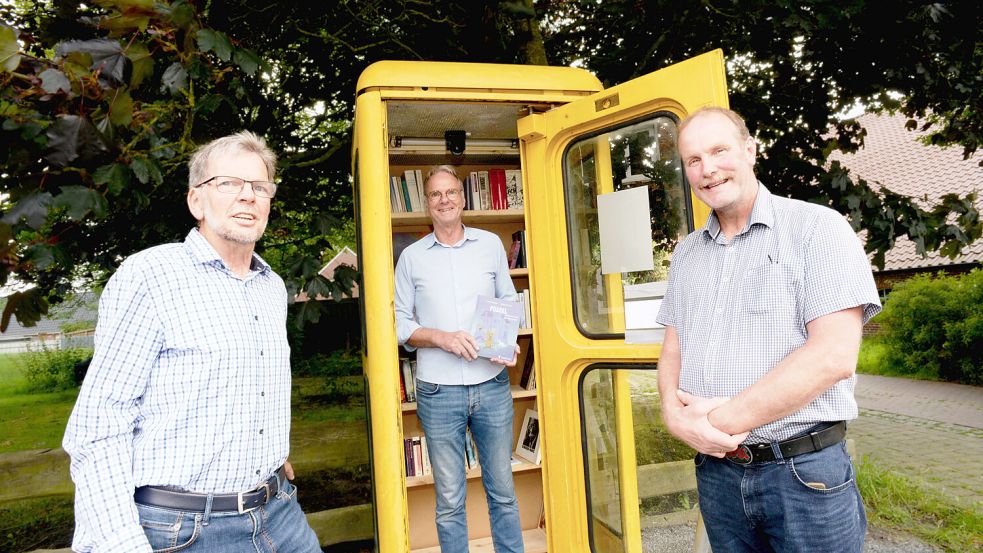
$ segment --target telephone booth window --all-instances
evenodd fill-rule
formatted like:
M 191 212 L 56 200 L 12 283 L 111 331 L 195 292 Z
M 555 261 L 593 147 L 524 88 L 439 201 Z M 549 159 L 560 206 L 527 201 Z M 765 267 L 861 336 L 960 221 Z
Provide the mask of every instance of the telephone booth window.
M 646 283 L 659 283 L 667 280 L 669 258 L 676 243 L 691 230 L 690 200 L 677 150 L 677 118 L 668 112 L 658 112 L 643 120 L 638 120 L 575 140 L 566 149 L 563 160 L 564 183 L 570 250 L 570 261 L 575 319 L 581 333 L 594 338 L 615 338 L 625 336 L 624 287 Z M 637 187 L 647 187 L 651 236 L 639 236 L 640 241 L 651 239 L 653 261 L 651 270 L 623 273 L 602 274 L 601 247 L 598 207 L 598 195 L 632 189 Z

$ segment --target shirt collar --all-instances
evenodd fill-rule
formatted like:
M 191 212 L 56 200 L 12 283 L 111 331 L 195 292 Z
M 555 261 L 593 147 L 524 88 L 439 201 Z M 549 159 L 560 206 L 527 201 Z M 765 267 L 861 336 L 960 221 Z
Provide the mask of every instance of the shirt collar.
M 774 224 L 774 212 L 772 206 L 772 196 L 765 186 L 759 182 L 758 192 L 752 210 L 751 214 L 745 227 L 737 234 L 742 234 L 746 232 L 754 225 L 759 223 L 771 228 Z M 716 240 L 721 230 L 721 228 L 715 212 L 711 211 L 707 221 L 703 228 L 703 232 L 712 239 Z
M 186 237 L 185 242 L 186 247 L 196 262 L 200 264 L 213 264 L 217 262 L 224 266 L 224 262 L 214 248 L 204 237 L 197 228 L 192 228 Z M 250 270 L 256 271 L 260 273 L 265 273 L 271 269 L 269 265 L 257 254 L 253 252 L 250 266 Z
M 435 245 L 440 244 L 446 247 L 455 247 L 466 241 L 478 240 L 478 236 L 476 230 L 467 226 L 462 224 L 464 231 L 464 237 L 461 242 L 448 246 L 445 244 L 439 243 L 436 238 L 435 232 L 432 232 L 423 238 L 425 247 L 427 250 Z

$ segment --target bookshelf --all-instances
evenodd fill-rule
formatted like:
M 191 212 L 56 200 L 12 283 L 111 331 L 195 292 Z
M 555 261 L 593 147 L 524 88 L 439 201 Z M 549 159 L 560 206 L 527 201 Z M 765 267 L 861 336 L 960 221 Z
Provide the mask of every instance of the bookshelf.
M 520 512 L 520 520 L 526 552 L 531 553 L 546 552 L 546 535 L 543 526 L 543 484 L 541 466 L 516 458 L 512 471 Z M 427 475 L 405 477 L 409 524 L 409 542 L 412 553 L 439 552 L 435 526 L 433 476 Z M 467 471 L 467 514 L 470 552 L 493 552 L 487 508 L 480 467 Z M 527 358 L 533 347 L 534 329 L 521 328 L 518 338 L 521 351 L 514 367 L 509 369 L 514 412 L 513 421 L 513 448 L 521 433 L 521 427 L 526 410 L 537 410 L 537 389 L 526 389 L 520 385 Z M 463 181 L 471 172 L 495 169 L 519 170 L 519 156 L 498 156 L 489 164 L 482 164 L 482 159 L 469 157 L 464 164 L 447 159 L 427 158 L 428 164 L 415 165 L 416 157 L 390 152 L 390 176 L 402 175 L 406 172 L 418 170 L 425 176 L 429 166 L 443 163 L 455 166 Z M 500 236 L 507 256 L 513 243 L 513 234 L 526 229 L 524 208 L 491 210 L 464 210 L 462 218 L 465 225 L 481 228 Z M 412 233 L 421 236 L 430 231 L 430 219 L 426 211 L 396 212 L 391 213 L 392 233 Z M 400 406 L 403 439 L 425 435 L 417 417 L 416 402 L 402 402 Z M 529 290 L 530 268 L 511 268 L 509 272 L 517 291 Z M 530 308 L 529 321 L 536 320 Z M 535 371 L 535 354 L 530 369 Z

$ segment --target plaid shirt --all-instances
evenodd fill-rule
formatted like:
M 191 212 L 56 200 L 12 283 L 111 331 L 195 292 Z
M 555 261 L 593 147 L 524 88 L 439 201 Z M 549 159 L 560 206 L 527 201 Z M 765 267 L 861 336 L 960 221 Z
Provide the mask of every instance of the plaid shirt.
M 146 485 L 169 486 L 200 493 L 245 492 L 269 478 L 287 457 L 289 445 L 290 383 L 289 348 L 286 337 L 286 291 L 282 279 L 255 253 L 249 274 L 241 279 L 233 274 L 196 228 L 180 243 L 162 245 L 137 253 L 126 260 L 107 285 L 100 301 L 94 356 L 66 430 L 63 445 L 71 457 L 71 473 L 76 485 L 75 505 L 76 525 L 73 547 L 76 551 L 151 551 L 138 520 L 133 495 L 135 488 Z
M 834 210 L 814 204 L 771 195 L 761 184 L 747 226 L 727 243 L 714 213 L 703 228 L 689 234 L 673 253 L 668 289 L 656 321 L 676 329 L 681 347 L 680 389 L 701 397 L 732 397 L 753 384 L 807 340 L 807 322 L 840 310 L 863 305 L 863 323 L 879 312 L 881 307 L 868 260 L 857 237 L 845 219 Z M 853 394 L 855 376 L 834 385 L 801 410 L 753 430 L 746 441 L 751 444 L 784 440 L 820 422 L 856 419 L 857 407 Z

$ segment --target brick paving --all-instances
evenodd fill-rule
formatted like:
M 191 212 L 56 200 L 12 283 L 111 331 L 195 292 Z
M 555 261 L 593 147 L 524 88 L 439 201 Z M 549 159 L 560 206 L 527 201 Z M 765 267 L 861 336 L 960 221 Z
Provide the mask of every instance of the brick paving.
M 959 500 L 983 508 L 983 388 L 962 385 L 866 375 L 859 375 L 855 394 L 860 408 L 860 417 L 849 426 L 849 437 L 854 438 L 858 457 L 867 456 L 879 465 L 930 485 Z

